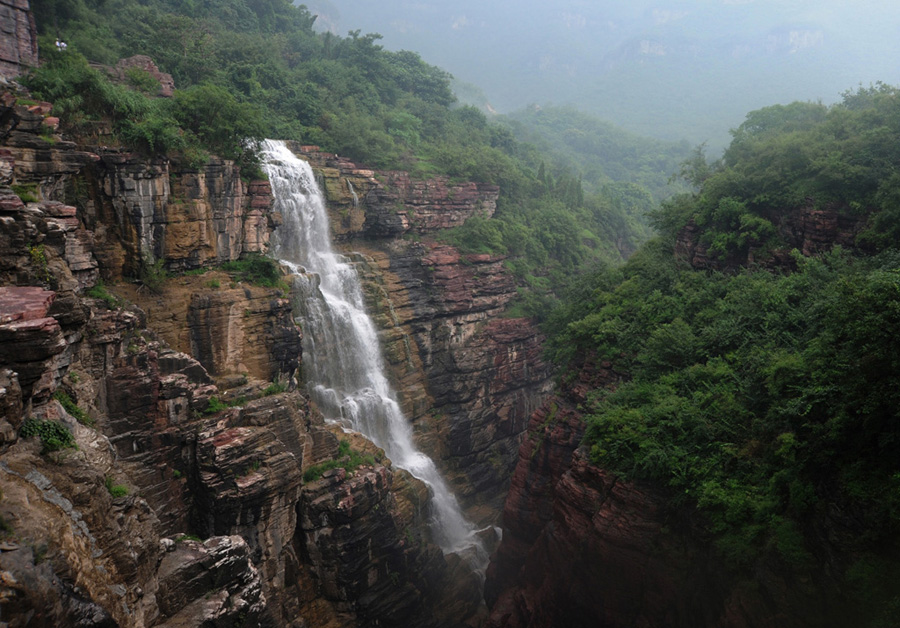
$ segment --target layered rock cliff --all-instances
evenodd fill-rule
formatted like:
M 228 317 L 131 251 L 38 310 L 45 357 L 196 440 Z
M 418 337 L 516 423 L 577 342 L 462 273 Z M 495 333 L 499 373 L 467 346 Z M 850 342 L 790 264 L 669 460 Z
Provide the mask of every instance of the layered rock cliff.
M 9 92 L 3 99 L 0 159 L 0 375 L 0 516 L 2 520 L 0 615 L 12 625 L 185 625 L 450 626 L 479 624 L 481 581 L 464 559 L 445 555 L 429 540 L 427 487 L 390 463 L 368 440 L 328 427 L 300 389 L 301 339 L 284 286 L 261 288 L 217 268 L 223 262 L 266 252 L 271 231 L 279 224 L 267 182 L 244 183 L 232 162 L 214 159 L 199 171 L 124 151 L 77 144 L 59 136 L 50 103 L 20 106 Z M 422 445 L 439 459 L 481 522 L 495 522 L 526 420 L 548 389 L 548 369 L 539 359 L 540 335 L 527 321 L 499 318 L 516 290 L 497 258 L 461 255 L 437 242 L 397 239 L 406 232 L 424 236 L 495 208 L 497 189 L 487 185 L 412 181 L 401 173 L 375 173 L 329 156 L 322 178 L 345 186 L 333 195 L 332 220 L 352 225 L 339 233 L 356 255 L 405 407 L 416 422 Z M 318 481 L 304 473 L 341 455 L 340 440 L 371 456 L 360 468 L 327 470 Z
M 28 67 L 36 65 L 38 59 L 37 36 L 37 28 L 27 0 L 1 0 L 0 5 L 0 77 L 11 78 L 18 76 Z
M 320 176 L 327 197 L 332 229 L 347 251 L 356 251 L 359 270 L 366 286 L 367 305 L 381 330 L 381 340 L 405 411 L 415 425 L 418 445 L 438 462 L 469 514 L 484 524 L 496 523 L 528 418 L 550 391 L 550 368 L 541 360 L 541 334 L 529 320 L 502 318 L 517 289 L 500 256 L 463 255 L 432 237 L 440 230 L 462 224 L 473 215 L 493 215 L 499 190 L 493 185 L 451 182 L 445 177 L 413 182 L 406 173 L 372 171 L 312 147 L 294 146 Z
M 822 517 L 816 536 L 821 551 L 814 563 L 800 567 L 786 563 L 772 552 L 763 554 L 749 566 L 737 568 L 718 553 L 701 517 L 689 505 L 681 505 L 668 490 L 655 484 L 628 481 L 592 463 L 586 448 L 580 445 L 586 427 L 580 411 L 587 391 L 615 385 L 622 378 L 609 363 L 589 363 L 531 418 L 504 508 L 503 539 L 488 569 L 485 596 L 491 611 L 486 626 L 496 628 L 569 626 L 578 627 L 605 627 L 646 626 L 751 628 L 785 626 L 852 626 L 862 613 L 849 602 L 846 587 L 839 585 L 840 545 L 850 546 L 852 517 L 836 508 Z

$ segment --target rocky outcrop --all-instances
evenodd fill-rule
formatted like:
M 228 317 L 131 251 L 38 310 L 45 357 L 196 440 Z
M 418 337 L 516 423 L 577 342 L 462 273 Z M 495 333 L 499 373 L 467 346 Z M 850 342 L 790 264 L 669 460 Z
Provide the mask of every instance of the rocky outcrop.
M 0 77 L 7 78 L 14 78 L 18 76 L 27 68 L 37 65 L 38 59 L 37 30 L 33 15 L 30 10 L 28 0 L 0 0 Z
M 837 545 L 850 546 L 852 519 L 838 509 L 823 514 L 816 537 L 820 547 L 813 565 L 788 564 L 772 552 L 765 552 L 749 566 L 737 567 L 718 552 L 698 513 L 657 484 L 628 481 L 592 463 L 581 442 L 586 428 L 579 409 L 588 390 L 616 385 L 621 378 L 608 363 L 587 363 L 574 379 L 532 417 L 503 511 L 503 539 L 488 569 L 485 596 L 491 610 L 487 628 L 572 626 L 577 627 L 607 627 L 646 626 L 751 628 L 785 626 L 844 626 L 856 623 L 865 612 L 849 601 L 846 587 L 838 584 L 841 561 Z
M 236 375 L 265 382 L 296 380 L 299 374 L 302 332 L 294 321 L 290 300 L 281 288 L 268 288 L 235 282 L 226 272 L 212 271 L 200 275 L 187 275 L 170 279 L 154 294 L 130 284 L 115 285 L 111 290 L 125 299 L 138 305 L 146 315 L 148 324 L 170 347 L 194 357 L 215 379 Z
M 316 172 L 328 203 L 333 235 L 337 241 L 348 241 L 355 238 L 397 238 L 407 234 L 427 235 L 437 231 L 462 225 L 469 217 L 476 215 L 493 216 L 499 194 L 499 186 L 473 182 L 454 182 L 445 176 L 417 179 L 402 171 L 377 171 L 363 168 L 344 158 L 320 151 L 315 146 L 303 146 L 295 143 L 289 145 L 297 154 L 308 160 Z
M 218 625 L 239 625 L 242 617 L 258 617 L 265 606 L 261 582 L 240 537 L 213 538 L 203 544 L 159 538 L 154 510 L 141 498 L 130 495 L 114 498 L 104 487 L 104 473 L 116 468 L 104 437 L 72 421 L 79 451 L 58 456 L 54 463 L 38 453 L 41 444 L 27 439 L 4 451 L 0 471 L 3 498 L 0 507 L 5 539 L 0 545 L 0 611 L 11 626 L 196 626 L 214 618 Z
M 17 372 L 19 386 L 26 397 L 48 398 L 54 387 L 54 379 L 58 372 L 53 363 L 54 358 L 66 348 L 66 343 L 58 321 L 47 315 L 56 294 L 39 287 L 0 287 L 0 361 Z
M 151 58 L 145 55 L 134 55 L 134 56 L 119 60 L 111 72 L 116 79 L 123 82 L 127 82 L 129 70 L 139 70 L 145 73 L 154 79 L 159 83 L 159 88 L 156 95 L 163 97 L 170 97 L 173 95 L 175 86 L 173 78 L 170 74 L 161 72 Z
M 387 467 L 377 465 L 349 477 L 342 468 L 330 471 L 304 489 L 300 524 L 303 536 L 302 549 L 313 569 L 324 597 L 331 602 L 336 613 L 352 612 L 362 626 L 390 625 L 399 626 L 466 625 L 481 601 L 480 583 L 476 574 L 458 563 L 461 559 L 455 556 L 448 557 L 461 573 L 454 573 L 437 547 L 426 542 L 422 536 L 424 509 L 404 515 L 397 505 L 398 500 L 409 499 L 409 489 L 398 494 L 391 491 L 394 476 Z M 423 487 L 411 487 L 414 491 L 414 501 L 423 498 Z M 419 483 L 406 474 L 403 484 Z
M 480 583 L 470 566 L 458 557 L 446 557 L 429 539 L 426 485 L 391 467 L 383 453 L 359 435 L 334 434 L 296 386 L 300 359 L 300 333 L 282 289 L 244 285 L 222 271 L 168 278 L 155 288 L 125 282 L 97 285 L 100 275 L 112 281 L 145 265 L 147 251 L 174 269 L 212 265 L 264 247 L 275 223 L 267 183 L 245 184 L 229 162 L 213 161 L 204 171 L 177 173 L 167 161 L 148 162 L 126 152 L 95 153 L 41 138 L 38 119 L 50 112 L 6 108 L 22 136 L 0 156 L 6 167 L 0 195 L 0 427 L 0 616 L 39 626 L 241 626 L 458 626 L 479 621 Z M 304 472 L 339 455 L 339 437 L 374 458 L 355 470 L 330 470 L 322 481 L 304 480 Z M 40 435 L 72 433 L 77 448 L 46 446 Z M 14 182 L 22 195 L 39 198 L 26 202 L 5 186 Z M 36 437 L 19 431 L 27 418 Z M 30 141 L 39 160 L 23 149 Z
M 235 260 L 245 253 L 265 253 L 268 245 L 268 234 L 277 219 L 269 220 L 266 212 L 271 206 L 271 194 L 267 184 L 261 182 L 248 187 L 240 178 L 239 170 L 233 162 L 214 158 L 198 171 L 180 171 L 167 160 L 147 161 L 139 156 L 127 153 L 104 153 L 93 173 L 94 193 L 98 198 L 84 218 L 99 236 L 110 242 L 113 253 L 107 253 L 103 264 L 115 278 L 124 275 L 136 275 L 135 261 L 163 259 L 168 270 L 188 270 Z
M 852 213 L 849 209 L 840 207 L 817 208 L 811 200 L 806 206 L 786 211 L 769 211 L 762 216 L 774 225 L 782 245 L 777 247 L 765 246 L 761 243 L 752 243 L 744 250 L 734 252 L 723 258 L 710 256 L 707 244 L 702 241 L 703 231 L 692 221 L 679 232 L 675 246 L 675 255 L 698 269 L 731 270 L 753 265 L 758 265 L 764 268 L 793 270 L 797 266 L 791 252 L 794 248 L 806 257 L 826 252 L 837 246 L 847 249 L 858 249 L 857 238 L 865 227 L 866 218 Z
M 436 177 L 423 180 L 413 180 L 406 172 L 389 172 L 382 175 L 383 183 L 369 191 L 365 198 L 366 216 L 364 231 L 368 237 L 398 237 L 410 232 L 422 235 L 462 225 L 470 216 L 479 215 L 490 217 L 494 213 L 499 192 L 499 186 L 470 182 L 454 183 L 447 177 Z
M 8 174 L 4 182 L 19 185 L 38 200 L 64 202 L 72 213 L 65 216 L 92 233 L 94 248 L 107 282 L 140 274 L 143 265 L 162 259 L 168 271 L 189 270 L 235 260 L 246 253 L 266 253 L 270 232 L 280 221 L 272 212 L 271 187 L 265 181 L 243 182 L 235 162 L 214 158 L 197 170 L 159 158 L 150 160 L 132 152 L 96 148 L 86 151 L 59 136 L 47 135 L 46 128 L 52 106 L 48 103 L 29 106 L 15 105 L 15 98 L 0 107 L 0 133 L 4 146 L 0 161 Z M 78 223 L 72 207 L 80 210 Z

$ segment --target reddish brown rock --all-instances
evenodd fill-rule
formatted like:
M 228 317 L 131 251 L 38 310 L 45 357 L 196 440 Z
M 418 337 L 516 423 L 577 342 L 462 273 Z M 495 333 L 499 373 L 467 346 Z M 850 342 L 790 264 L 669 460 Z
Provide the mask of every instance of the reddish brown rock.
M 188 539 L 169 544 L 159 567 L 159 586 L 158 597 L 160 614 L 158 626 L 170 628 L 211 625 L 231 626 L 236 625 L 271 626 L 271 618 L 267 616 L 266 601 L 258 574 L 250 559 L 250 552 L 243 538 L 239 536 L 212 537 L 203 543 Z
M 399 382 L 400 401 L 415 424 L 417 443 L 439 463 L 458 496 L 474 518 L 486 524 L 497 519 L 527 421 L 549 391 L 549 367 L 541 360 L 541 334 L 528 320 L 500 318 L 517 291 L 511 277 L 503 267 L 504 258 L 485 255 L 461 255 L 452 247 L 430 243 L 393 242 L 383 249 L 362 248 L 371 261 L 361 265 L 368 306 L 380 328 L 386 356 Z
M 58 374 L 58 366 L 53 362 L 67 345 L 58 321 L 54 318 L 45 316 L 56 294 L 39 288 L 19 288 L 1 287 L 0 292 L 0 340 L 0 362 L 16 372 L 18 381 L 26 398 L 36 396 L 41 399 L 47 399 L 54 389 L 54 381 Z
M 461 225 L 472 215 L 492 216 L 496 208 L 500 188 L 495 185 L 473 182 L 453 182 L 449 177 L 441 176 L 424 179 L 412 179 L 408 173 L 400 171 L 376 171 L 364 168 L 348 160 L 333 154 L 320 152 L 317 147 L 304 146 L 292 143 L 291 148 L 310 162 L 320 178 L 328 205 L 333 236 L 338 241 L 345 241 L 361 236 L 368 238 L 396 238 L 408 233 L 426 234 Z
M 128 300 L 137 303 L 146 314 L 148 323 L 171 347 L 195 357 L 209 373 L 217 377 L 236 374 L 267 382 L 296 379 L 300 363 L 302 335 L 294 321 L 290 301 L 282 296 L 281 290 L 248 285 L 230 287 L 232 280 L 225 272 L 210 272 L 199 276 L 187 276 L 174 279 L 162 287 L 159 294 L 150 294 L 128 285 L 114 286 L 113 290 Z
M 414 522 L 398 517 L 395 494 L 391 489 L 393 475 L 389 468 L 377 464 L 349 474 L 342 469 L 327 471 L 320 480 L 310 483 L 304 488 L 301 503 L 302 552 L 307 556 L 323 596 L 329 601 L 336 614 L 348 614 L 354 624 L 364 626 L 387 625 L 414 628 L 422 626 L 459 626 L 475 619 L 480 601 L 480 584 L 476 575 L 461 566 L 456 557 L 449 557 L 449 565 L 438 548 L 423 539 L 421 513 Z M 408 475 L 403 482 L 411 482 Z M 418 524 L 401 528 L 405 524 Z
M 7 78 L 14 78 L 20 75 L 29 67 L 37 65 L 38 57 L 37 31 L 35 21 L 30 9 L 28 0 L 0 0 L 0 76 Z

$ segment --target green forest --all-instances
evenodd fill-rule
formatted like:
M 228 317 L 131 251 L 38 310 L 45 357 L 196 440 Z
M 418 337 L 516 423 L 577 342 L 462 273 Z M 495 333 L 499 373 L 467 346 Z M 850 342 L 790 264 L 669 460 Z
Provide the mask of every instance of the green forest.
M 842 569 L 848 588 L 859 598 L 872 626 L 896 626 L 900 613 L 897 534 L 900 521 L 900 343 L 900 253 L 898 249 L 898 180 L 894 172 L 900 136 L 900 90 L 879 85 L 846 93 L 843 102 L 829 108 L 802 102 L 750 112 L 721 160 L 709 164 L 699 150 L 681 172 L 696 188 L 665 201 L 652 217 L 658 234 L 620 267 L 601 269 L 579 280 L 547 323 L 553 357 L 573 374 L 588 357 L 610 360 L 626 380 L 614 390 L 595 390 L 585 408 L 591 459 L 598 465 L 667 486 L 675 506 L 696 509 L 723 556 L 735 567 L 748 568 L 763 555 L 803 574 L 821 568 L 821 536 L 826 528 L 846 552 Z M 778 224 L 787 215 L 803 207 L 826 208 L 858 225 L 854 245 L 809 257 L 793 248 Z M 696 270 L 674 253 L 677 235 L 691 222 L 722 270 Z M 760 263 L 778 257 L 790 261 L 773 269 L 746 262 L 752 249 Z
M 586 444 L 595 463 L 632 479 L 664 485 L 674 508 L 696 512 L 721 555 L 738 571 L 765 557 L 799 573 L 818 569 L 817 545 L 838 511 L 847 523 L 837 535 L 840 577 L 866 608 L 868 626 L 898 625 L 900 610 L 897 534 L 900 523 L 900 239 L 900 89 L 881 84 L 848 92 L 839 104 L 792 103 L 750 112 L 720 159 L 709 161 L 702 150 L 632 137 L 570 109 L 547 109 L 493 121 L 473 107 L 456 105 L 448 74 L 409 52 L 388 52 L 375 34 L 339 36 L 314 31 L 314 15 L 283 0 L 35 0 L 43 64 L 24 80 L 35 96 L 52 102 L 67 134 L 88 139 L 105 127 L 116 143 L 196 167 L 212 153 L 239 161 L 249 176 L 259 176 L 254 141 L 267 136 L 299 140 L 379 168 L 408 170 L 418 178 L 437 174 L 498 184 L 502 195 L 494 218 L 475 218 L 443 237 L 467 252 L 501 253 L 520 284 L 520 298 L 511 314 L 533 316 L 543 324 L 562 384 L 595 360 L 610 361 L 624 380 L 615 390 L 595 389 L 583 409 L 587 423 Z M 849 245 L 804 257 L 783 226 L 787 216 L 803 208 L 833 212 L 858 226 Z M 117 84 L 95 65 L 145 53 L 176 80 L 173 98 L 159 98 L 151 76 L 136 71 Z M 690 224 L 712 261 L 708 268 L 695 269 L 675 254 L 677 238 Z M 70 43 L 67 53 L 53 49 L 56 36 Z M 680 179 L 667 187 L 664 182 L 677 171 Z

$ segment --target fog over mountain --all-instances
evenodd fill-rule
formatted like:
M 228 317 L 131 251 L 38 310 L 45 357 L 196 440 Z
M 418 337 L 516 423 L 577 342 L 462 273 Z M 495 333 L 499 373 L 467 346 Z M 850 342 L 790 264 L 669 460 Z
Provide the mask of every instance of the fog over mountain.
M 494 111 L 507 112 L 533 104 L 570 104 L 639 133 L 671 140 L 707 141 L 716 149 L 728 142 L 728 130 L 740 124 L 748 111 L 767 105 L 802 100 L 835 102 L 845 90 L 878 81 L 900 83 L 900 4 L 883 0 L 637 0 L 627 3 L 604 0 L 560 0 L 553 2 L 498 0 L 459 0 L 450 3 L 433 0 L 312 0 L 306 4 L 318 16 L 317 27 L 343 35 L 352 30 L 382 34 L 385 48 L 415 50 L 427 61 L 451 71 L 458 81 L 477 85 Z

